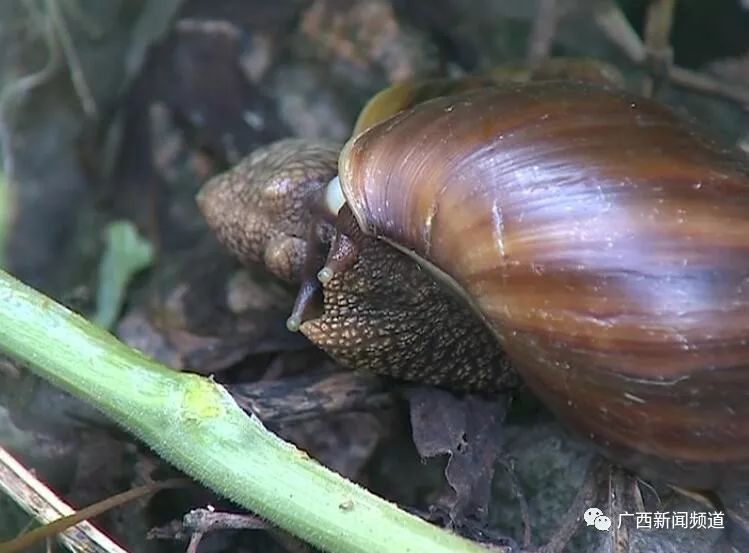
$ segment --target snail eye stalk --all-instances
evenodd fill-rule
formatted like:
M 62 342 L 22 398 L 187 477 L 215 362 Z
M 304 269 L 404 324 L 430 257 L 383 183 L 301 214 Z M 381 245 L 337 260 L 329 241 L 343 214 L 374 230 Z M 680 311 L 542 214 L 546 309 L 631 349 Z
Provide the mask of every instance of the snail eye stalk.
M 310 235 L 307 240 L 307 251 L 302 276 L 302 281 L 293 306 L 292 312 L 286 322 L 287 328 L 293 332 L 298 331 L 304 322 L 314 317 L 319 310 L 319 302 L 322 291 L 322 286 L 331 281 L 335 275 L 344 272 L 353 266 L 359 256 L 360 248 L 353 237 L 358 236 L 356 221 L 348 205 L 343 202 L 334 218 L 335 222 L 335 235 L 324 262 L 322 261 L 326 244 L 320 238 L 322 234 L 317 227 L 323 223 L 328 214 L 316 222 L 310 225 Z M 326 191 L 326 209 L 328 205 Z M 330 183 L 338 182 L 337 178 Z

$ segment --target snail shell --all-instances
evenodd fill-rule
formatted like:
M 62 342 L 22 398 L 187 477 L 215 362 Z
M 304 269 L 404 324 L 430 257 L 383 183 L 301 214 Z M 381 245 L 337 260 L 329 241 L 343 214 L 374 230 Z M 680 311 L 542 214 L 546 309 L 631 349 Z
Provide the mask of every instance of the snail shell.
M 579 84 L 535 83 L 482 89 L 424 102 L 360 133 L 346 145 L 339 158 L 339 180 L 347 205 L 364 233 L 387 241 L 417 259 L 466 300 L 488 325 L 526 383 L 559 418 L 625 466 L 686 485 L 716 487 L 749 478 L 749 162 L 740 152 L 723 148 L 694 125 L 650 100 Z
M 359 114 L 352 134 L 353 138 L 370 127 L 402 111 L 431 99 L 489 87 L 499 86 L 511 82 L 523 83 L 533 81 L 561 80 L 594 83 L 615 88 L 624 88 L 624 78 L 615 67 L 595 59 L 557 57 L 544 60 L 532 66 L 524 64 L 505 64 L 493 68 L 485 74 L 471 75 L 456 79 L 448 78 L 421 79 L 399 82 L 384 89 L 370 99 Z
M 436 79 L 400 82 L 384 89 L 375 95 L 369 100 L 360 113 L 355 124 L 352 136 L 356 136 L 362 132 L 402 111 L 434 98 L 453 95 L 463 92 L 494 86 L 502 82 L 502 77 L 497 77 L 479 75 L 466 77 L 459 79 Z

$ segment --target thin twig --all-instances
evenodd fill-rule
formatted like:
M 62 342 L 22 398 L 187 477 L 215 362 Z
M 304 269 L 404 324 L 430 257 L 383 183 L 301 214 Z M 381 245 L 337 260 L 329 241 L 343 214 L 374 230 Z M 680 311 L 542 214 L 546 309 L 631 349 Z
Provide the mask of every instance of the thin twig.
M 670 36 L 676 4 L 676 0 L 651 0 L 648 7 L 645 27 L 644 31 L 645 43 L 651 54 L 658 54 L 665 50 L 670 50 Z
M 199 544 L 204 536 L 210 532 L 221 530 L 265 530 L 287 550 L 299 553 L 310 553 L 311 549 L 305 544 L 282 530 L 277 528 L 258 517 L 250 514 L 239 514 L 215 511 L 209 507 L 204 509 L 196 509 L 184 515 L 181 522 L 175 521 L 163 527 L 152 529 L 149 533 L 149 538 L 168 539 L 184 539 L 189 533 L 190 537 L 187 553 L 196 553 Z
M 514 468 L 514 462 L 511 458 L 499 459 L 510 480 L 511 488 L 519 503 L 521 518 L 523 522 L 523 529 L 522 549 L 526 550 L 531 547 L 532 537 L 532 529 L 530 519 L 529 508 L 528 503 Z
M 632 61 L 637 64 L 645 62 L 647 55 L 647 51 L 641 38 L 632 27 L 627 18 L 614 0 L 595 0 L 593 7 L 593 16 L 596 23 L 608 38 L 614 44 Z
M 530 37 L 527 57 L 529 64 L 534 64 L 548 58 L 550 53 L 553 40 L 556 31 L 557 15 L 557 0 L 540 0 L 539 2 Z
M 75 511 L 57 496 L 24 467 L 6 450 L 0 447 L 0 489 L 25 511 L 43 523 L 50 523 L 63 517 L 71 516 Z M 127 553 L 89 522 L 83 522 L 61 533 L 58 538 L 70 551 L 78 551 L 120 553 Z M 0 544 L 1 553 L 8 553 L 7 544 Z
M 582 514 L 589 507 L 596 504 L 599 497 L 601 474 L 606 465 L 600 458 L 594 458 L 590 463 L 586 471 L 582 485 L 562 519 L 548 543 L 537 549 L 535 553 L 561 553 L 565 548 L 579 527 Z
M 223 512 L 218 512 L 211 509 L 195 509 L 183 516 L 183 523 L 184 527 L 198 533 L 206 533 L 212 531 L 221 530 L 252 529 L 250 530 L 267 529 L 269 525 L 263 520 L 254 515 Z
M 614 553 L 630 553 L 630 522 L 628 518 L 620 516 L 627 511 L 632 502 L 632 484 L 636 485 L 636 481 L 627 471 L 613 465 L 609 465 L 608 476 L 608 512 L 613 524 L 608 535 L 610 550 Z
M 717 80 L 707 75 L 694 71 L 676 66 L 672 66 L 669 70 L 669 81 L 672 85 L 704 94 L 730 100 L 749 110 L 749 89 L 728 84 Z
M 0 544 L 0 553 L 21 553 L 33 545 L 43 540 L 47 540 L 89 519 L 100 515 L 112 509 L 167 488 L 183 487 L 190 482 L 185 479 L 169 479 L 163 481 L 150 483 L 113 496 L 50 522 L 44 526 L 35 529 L 24 534 L 13 540 Z M 119 547 L 114 551 L 123 551 Z
M 612 42 L 618 46 L 632 62 L 646 70 L 650 69 L 647 62 L 648 52 L 642 40 L 632 28 L 623 13 L 613 0 L 597 0 L 594 9 L 594 17 L 599 26 Z M 672 64 L 668 69 L 669 84 L 698 93 L 729 100 L 738 104 L 745 109 L 749 111 L 749 90 L 722 82 L 708 75 L 686 69 Z
M 74 88 L 78 96 L 85 114 L 90 117 L 96 117 L 98 112 L 97 106 L 92 94 L 84 73 L 82 66 L 64 17 L 59 8 L 58 0 L 47 0 L 46 4 L 48 12 L 60 42 L 67 63 L 70 70 L 71 80 Z
M 62 57 L 59 44 L 48 18 L 42 18 L 46 28 L 43 33 L 46 44 L 48 55 L 45 65 L 39 70 L 33 73 L 26 75 L 8 83 L 0 97 L 0 120 L 9 112 L 10 102 L 21 98 L 26 95 L 32 90 L 48 82 L 61 66 Z M 23 5 L 30 19 L 35 19 L 39 18 L 34 3 L 26 0 Z
M 185 479 L 170 479 L 159 482 L 153 482 L 116 495 L 72 513 L 49 522 L 43 526 L 30 531 L 12 540 L 0 544 L 0 553 L 21 553 L 36 543 L 56 537 L 91 518 L 98 516 L 112 509 L 163 489 L 185 486 L 189 481 Z M 110 548 L 102 550 L 110 553 L 124 551 L 111 541 Z M 6 453 L 11 461 L 19 465 L 10 455 Z M 81 551 L 91 551 L 88 547 Z
M 675 8 L 676 0 L 651 0 L 648 7 L 644 32 L 644 40 L 647 51 L 647 57 L 649 64 L 649 72 L 643 82 L 643 94 L 648 97 L 653 96 L 659 86 L 668 79 L 669 69 L 673 63 L 673 51 L 670 45 L 670 36 Z

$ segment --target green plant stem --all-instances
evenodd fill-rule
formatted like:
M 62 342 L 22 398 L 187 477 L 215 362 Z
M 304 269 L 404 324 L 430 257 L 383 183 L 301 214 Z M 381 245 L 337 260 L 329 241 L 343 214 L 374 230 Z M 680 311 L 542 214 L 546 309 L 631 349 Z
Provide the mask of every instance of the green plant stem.
M 173 371 L 126 346 L 106 332 L 8 275 L 0 270 L 0 350 L 30 366 L 37 374 L 94 406 L 144 441 L 167 461 L 219 493 L 325 551 L 345 553 L 486 553 L 482 547 L 438 528 L 397 508 L 320 465 L 301 451 L 267 431 L 256 417 L 248 417 L 221 386 L 206 378 Z

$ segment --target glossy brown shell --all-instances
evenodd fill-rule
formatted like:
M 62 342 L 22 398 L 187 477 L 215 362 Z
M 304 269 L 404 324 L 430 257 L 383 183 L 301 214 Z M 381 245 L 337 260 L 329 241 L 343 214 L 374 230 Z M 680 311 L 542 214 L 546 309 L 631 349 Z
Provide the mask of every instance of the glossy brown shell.
M 350 141 L 338 164 L 344 193 L 362 229 L 414 253 L 448 275 L 485 318 L 529 386 L 557 416 L 624 465 L 686 485 L 716 487 L 749 478 L 749 164 L 740 152 L 722 148 L 689 122 L 652 101 L 582 85 L 551 83 L 497 87 L 429 101 L 378 125 Z
M 505 64 L 493 68 L 484 74 L 467 76 L 459 78 L 440 78 L 399 82 L 381 91 L 371 98 L 359 114 L 352 133 L 354 137 L 360 133 L 404 110 L 431 99 L 499 85 L 503 83 L 549 80 L 557 80 L 593 83 L 622 89 L 624 85 L 623 77 L 616 68 L 598 60 L 575 58 L 549 58 L 532 67 L 525 64 Z
M 482 76 L 472 76 L 459 79 L 447 79 L 449 78 L 400 82 L 382 90 L 370 99 L 360 113 L 353 129 L 352 136 L 356 136 L 371 127 L 391 117 L 401 111 L 434 98 L 440 97 L 497 85 L 502 77 Z

